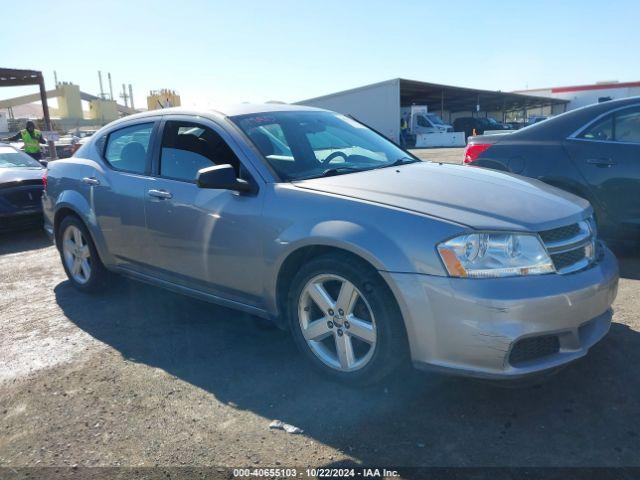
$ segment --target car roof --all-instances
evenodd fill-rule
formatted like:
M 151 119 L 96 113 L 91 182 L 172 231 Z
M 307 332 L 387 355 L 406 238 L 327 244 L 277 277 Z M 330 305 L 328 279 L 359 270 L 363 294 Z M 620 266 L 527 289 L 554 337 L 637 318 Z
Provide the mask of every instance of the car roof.
M 540 139 L 563 139 L 571 135 L 594 120 L 599 116 L 610 112 L 617 109 L 638 105 L 640 105 L 640 96 L 635 96 L 598 103 L 588 105 L 578 108 L 550 117 L 543 121 L 536 122 L 524 128 L 510 134 L 499 141 L 511 140 L 514 141 Z
M 182 107 L 175 107 L 148 111 L 124 117 L 114 122 L 116 123 L 160 115 L 176 114 L 181 115 L 190 115 L 208 117 L 231 117 L 249 114 L 257 114 L 288 111 L 326 111 L 326 110 L 309 106 L 295 105 L 274 102 L 274 103 L 253 104 L 249 103 L 235 104 L 231 104 L 209 109 L 193 109 Z

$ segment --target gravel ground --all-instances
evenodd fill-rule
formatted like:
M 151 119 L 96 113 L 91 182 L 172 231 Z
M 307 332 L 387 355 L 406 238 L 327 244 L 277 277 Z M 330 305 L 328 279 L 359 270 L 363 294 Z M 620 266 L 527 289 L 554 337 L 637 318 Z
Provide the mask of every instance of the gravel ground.
M 410 150 L 413 154 L 422 159 L 454 164 L 462 164 L 465 148 L 451 147 L 449 148 L 427 148 Z
M 405 370 L 383 385 L 365 389 L 351 389 L 321 380 L 303 363 L 287 333 L 265 327 L 259 319 L 134 282 L 118 279 L 106 293 L 92 297 L 75 292 L 66 279 L 57 253 L 40 231 L 0 236 L 0 467 L 43 466 L 309 466 L 349 463 L 391 466 L 640 466 L 640 320 L 640 258 L 620 258 L 622 276 L 611 333 L 585 357 L 540 386 L 523 389 L 503 389 L 488 384 Z M 274 418 L 304 429 L 299 436 L 268 428 Z

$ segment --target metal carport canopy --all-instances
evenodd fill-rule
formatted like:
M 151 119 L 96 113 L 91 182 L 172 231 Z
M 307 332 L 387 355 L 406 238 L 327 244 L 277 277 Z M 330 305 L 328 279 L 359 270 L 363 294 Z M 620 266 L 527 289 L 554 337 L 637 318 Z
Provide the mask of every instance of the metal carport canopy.
M 505 112 L 557 105 L 566 105 L 568 100 L 497 91 L 484 90 L 461 87 L 457 87 L 404 79 L 399 79 L 400 85 L 400 100 L 401 106 L 420 105 L 427 105 L 430 111 L 446 110 L 452 113 L 464 111 L 476 111 L 476 105 L 480 105 L 480 110 L 486 112 L 501 111 Z
M 46 91 L 42 72 L 33 70 L 12 69 L 6 68 L 0 68 L 0 87 L 22 86 L 31 85 L 38 85 L 42 104 L 45 129 L 51 131 L 51 125 Z M 56 159 L 56 150 L 53 142 L 49 140 L 48 144 L 51 158 Z

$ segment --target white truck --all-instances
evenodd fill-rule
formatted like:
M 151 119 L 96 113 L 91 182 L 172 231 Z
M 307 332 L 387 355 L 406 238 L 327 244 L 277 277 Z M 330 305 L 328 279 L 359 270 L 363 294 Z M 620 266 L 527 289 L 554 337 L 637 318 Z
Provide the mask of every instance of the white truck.
M 406 120 L 408 125 L 408 132 L 406 141 L 409 146 L 415 146 L 416 148 L 427 147 L 465 146 L 464 133 L 455 132 L 452 126 L 447 124 L 437 115 L 433 113 L 429 113 L 427 106 L 412 105 L 411 107 L 401 107 L 401 115 L 402 119 Z

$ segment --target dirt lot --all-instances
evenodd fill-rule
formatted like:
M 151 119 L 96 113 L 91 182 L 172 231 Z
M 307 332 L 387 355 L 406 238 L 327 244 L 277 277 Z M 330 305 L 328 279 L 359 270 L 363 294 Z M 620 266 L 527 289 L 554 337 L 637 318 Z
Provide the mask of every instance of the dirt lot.
M 66 280 L 57 253 L 40 231 L 0 236 L 0 466 L 103 466 L 126 465 L 319 466 L 347 462 L 392 466 L 426 465 L 433 466 L 640 466 L 640 319 L 640 258 L 620 258 L 622 276 L 611 333 L 586 356 L 541 386 L 524 389 L 504 389 L 476 382 L 411 371 L 402 372 L 386 384 L 358 391 L 323 381 L 305 366 L 286 333 L 266 328 L 252 317 L 123 279 L 101 296 L 77 294 Z M 304 429 L 303 435 L 293 435 L 267 428 L 276 418 Z
M 464 148 L 430 148 L 426 149 L 415 149 L 411 150 L 411 153 L 424 160 L 431 160 L 445 163 L 462 164 L 464 153 Z

